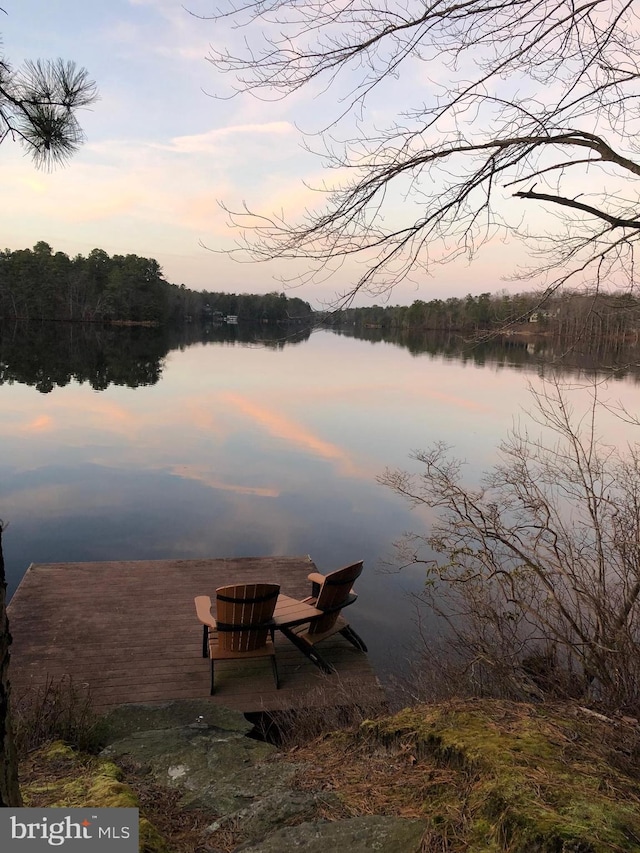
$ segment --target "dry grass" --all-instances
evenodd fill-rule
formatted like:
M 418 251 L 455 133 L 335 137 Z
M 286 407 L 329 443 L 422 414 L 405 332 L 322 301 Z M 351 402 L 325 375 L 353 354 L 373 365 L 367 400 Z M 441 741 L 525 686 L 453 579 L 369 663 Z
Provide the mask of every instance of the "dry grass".
M 11 716 L 15 742 L 19 757 L 23 756 L 43 745 L 58 739 L 83 751 L 95 752 L 102 746 L 105 731 L 102 719 L 92 710 L 90 692 L 78 687 L 71 678 L 64 678 L 58 681 L 49 678 L 43 686 L 18 696 L 13 695 L 11 701 Z
M 212 816 L 195 809 L 186 810 L 179 804 L 180 792 L 151 782 L 135 763 L 120 760 L 117 769 L 113 764 L 98 757 L 76 752 L 59 743 L 53 743 L 31 753 L 20 762 L 20 782 L 26 806 L 45 807 L 65 805 L 118 805 L 139 807 L 141 816 L 141 853 L 203 853 L 233 850 L 235 845 L 230 833 L 213 835 L 206 830 L 213 820 Z
M 302 790 L 325 790 L 339 793 L 342 804 L 339 815 L 332 807 L 327 808 L 326 818 L 335 819 L 339 816 L 381 815 L 417 818 L 424 818 L 424 804 L 443 786 L 457 783 L 457 775 L 448 768 L 431 767 L 425 773 L 425 763 L 416 759 L 409 749 L 389 749 L 382 747 L 372 750 L 368 743 L 359 742 L 355 735 L 318 740 L 309 746 L 292 750 L 287 754 L 291 760 L 308 762 L 312 767 L 296 776 L 296 785 Z
M 304 790 L 326 790 L 338 795 L 340 806 L 327 809 L 326 818 L 378 814 L 424 819 L 427 826 L 422 849 L 428 853 L 460 853 L 467 850 L 518 853 L 554 853 L 568 849 L 596 853 L 640 850 L 640 728 L 631 721 L 599 719 L 578 708 L 537 706 L 500 701 L 455 702 L 406 710 L 393 717 L 363 723 L 358 729 L 317 739 L 314 743 L 288 751 L 285 759 L 308 762 L 312 768 L 297 776 L 297 785 Z
M 247 718 L 253 722 L 260 737 L 286 751 L 295 747 L 301 747 L 326 733 L 353 729 L 365 720 L 376 718 L 389 711 L 386 705 L 381 705 L 379 701 L 372 701 L 370 695 L 363 689 L 340 680 L 338 676 L 333 676 L 329 689 L 321 685 L 306 693 L 300 700 L 299 705 L 285 710 L 266 713 L 246 714 Z

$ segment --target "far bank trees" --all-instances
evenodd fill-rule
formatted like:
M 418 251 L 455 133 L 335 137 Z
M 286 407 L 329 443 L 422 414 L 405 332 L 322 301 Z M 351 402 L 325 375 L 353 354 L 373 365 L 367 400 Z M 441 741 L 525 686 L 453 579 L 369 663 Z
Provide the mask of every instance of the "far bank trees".
M 238 294 L 213 291 L 196 291 L 166 282 L 157 260 L 131 254 L 110 256 L 103 249 L 95 248 L 85 257 L 81 255 L 71 258 L 63 252 L 55 252 L 48 243 L 40 241 L 31 249 L 0 252 L 0 320 L 46 320 L 82 322 L 119 322 L 177 326 L 187 322 L 205 323 L 230 314 L 240 316 L 243 321 L 264 322 L 311 322 L 312 311 L 309 304 L 298 298 L 276 293 L 258 294 Z
M 166 312 L 166 287 L 158 261 L 133 255 L 111 257 L 101 249 L 93 249 L 86 258 L 79 255 L 72 259 L 63 252 L 54 252 L 49 244 L 40 240 L 32 249 L 0 252 L 0 319 L 89 321 L 111 319 L 159 322 L 164 319 Z
M 540 308 L 540 295 L 534 291 L 515 294 L 502 292 L 428 300 L 416 300 L 409 306 L 371 306 L 345 309 L 328 316 L 330 322 L 337 326 L 353 326 L 357 328 L 378 327 L 382 329 L 449 332 L 469 337 L 504 331 L 553 336 L 570 345 L 580 341 L 590 346 L 638 340 L 640 333 L 640 300 L 637 295 L 625 292 L 603 293 L 564 289 L 559 293 L 548 296 L 544 308 Z
M 231 0 L 215 18 L 218 27 L 240 28 L 242 37 L 217 40 L 239 48 L 212 49 L 211 61 L 219 72 L 230 74 L 235 92 L 249 92 L 263 99 L 282 98 L 305 89 L 316 98 L 319 123 L 310 142 L 330 169 L 325 205 L 292 222 L 269 211 L 239 210 L 231 218 L 244 229 L 239 250 L 253 259 L 306 259 L 305 281 L 339 268 L 348 259 L 360 260 L 354 283 L 343 293 L 346 302 L 358 291 L 387 295 L 401 279 L 433 271 L 435 265 L 463 255 L 471 260 L 483 243 L 508 237 L 528 239 L 535 274 L 549 293 L 568 281 L 572 286 L 634 288 L 636 281 L 634 258 L 640 231 L 638 136 L 640 128 L 640 23 L 635 0 L 591 0 L 577 4 L 564 0 L 466 0 L 462 2 L 395 0 L 353 2 L 278 0 L 236 3 Z

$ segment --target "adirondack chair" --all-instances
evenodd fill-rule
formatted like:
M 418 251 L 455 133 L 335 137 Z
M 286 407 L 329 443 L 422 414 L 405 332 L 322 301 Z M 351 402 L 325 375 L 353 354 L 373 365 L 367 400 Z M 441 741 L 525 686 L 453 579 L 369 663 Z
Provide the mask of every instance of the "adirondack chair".
M 319 658 L 315 663 L 328 672 L 335 671 L 333 667 L 325 661 L 314 648 L 316 644 L 338 632 L 359 650 L 366 652 L 367 648 L 364 642 L 350 626 L 341 614 L 343 608 L 354 603 L 357 598 L 352 585 L 362 572 L 364 562 L 360 561 L 324 576 L 318 572 L 311 573 L 308 577 L 312 584 L 312 595 L 302 600 L 306 603 L 324 612 L 321 616 L 308 621 L 304 624 L 294 625 L 290 623 L 284 628 L 279 622 L 278 626 L 310 659 Z
M 227 660 L 241 660 L 270 657 L 276 688 L 280 687 L 273 636 L 274 625 L 273 614 L 280 589 L 279 584 L 261 584 L 233 585 L 216 589 L 216 618 L 211 615 L 212 602 L 209 596 L 199 596 L 195 598 L 196 613 L 203 626 L 202 657 L 209 657 L 211 662 L 211 676 L 210 693 L 214 695 L 214 661 Z

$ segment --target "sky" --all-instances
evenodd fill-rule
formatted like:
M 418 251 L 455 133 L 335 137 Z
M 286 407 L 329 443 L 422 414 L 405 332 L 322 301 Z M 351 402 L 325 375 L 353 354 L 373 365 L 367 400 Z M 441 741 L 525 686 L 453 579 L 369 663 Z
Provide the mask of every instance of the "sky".
M 239 264 L 224 253 L 235 245 L 236 235 L 219 203 L 238 210 L 244 202 L 266 214 L 282 210 L 293 220 L 319 197 L 304 185 L 318 186 L 327 177 L 317 156 L 304 149 L 302 129 L 315 131 L 331 118 L 335 104 L 318 98 L 318 91 L 299 92 L 287 100 L 264 102 L 247 95 L 229 99 L 229 84 L 206 59 L 211 47 L 231 44 L 241 36 L 213 22 L 195 18 L 176 0 L 3 0 L 0 26 L 6 58 L 16 67 L 26 59 L 69 59 L 86 68 L 99 87 L 100 99 L 79 117 L 88 140 L 68 166 L 50 173 L 37 171 L 23 149 L 6 138 L 0 150 L 0 178 L 3 202 L 0 208 L 0 247 L 13 250 L 31 247 L 40 240 L 72 256 L 100 248 L 111 254 L 134 254 L 157 259 L 167 280 L 198 290 L 261 293 L 284 289 L 281 279 L 295 276 L 297 263 Z M 496 242 L 487 245 L 471 266 L 464 260 L 438 268 L 433 278 L 422 274 L 394 289 L 389 304 L 407 304 L 411 301 L 517 288 L 503 280 L 521 260 L 518 247 Z M 344 267 L 332 280 L 285 291 L 321 308 L 359 276 L 361 266 Z M 378 93 L 373 118 L 385 122 L 397 112 L 398 94 L 392 82 Z M 213 12 L 213 0 L 185 0 L 190 11 L 203 15 Z M 414 83 L 420 91 L 420 70 L 416 67 Z M 374 297 L 362 297 L 358 304 L 374 304 Z

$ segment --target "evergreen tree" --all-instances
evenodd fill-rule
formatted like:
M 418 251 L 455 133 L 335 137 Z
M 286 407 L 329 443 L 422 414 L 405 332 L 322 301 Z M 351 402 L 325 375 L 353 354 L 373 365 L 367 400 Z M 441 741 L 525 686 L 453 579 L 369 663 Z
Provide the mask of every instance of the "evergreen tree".
M 31 155 L 36 165 L 41 168 L 48 168 L 66 161 L 73 155 L 84 140 L 84 135 L 76 116 L 76 111 L 93 103 L 97 97 L 96 87 L 85 69 L 76 67 L 75 63 L 61 60 L 27 61 L 16 71 L 5 57 L 0 57 L 0 143 L 9 137 L 19 142 Z

